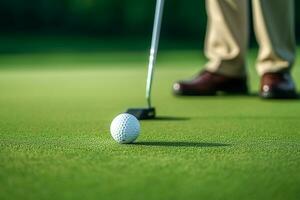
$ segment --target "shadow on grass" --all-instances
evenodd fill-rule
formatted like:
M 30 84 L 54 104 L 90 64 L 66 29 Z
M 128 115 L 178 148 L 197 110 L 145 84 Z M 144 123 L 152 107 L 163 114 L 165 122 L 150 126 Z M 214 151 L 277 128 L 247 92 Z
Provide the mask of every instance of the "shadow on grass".
M 147 146 L 170 147 L 222 147 L 231 146 L 230 144 L 216 143 L 197 142 L 186 142 L 180 141 L 176 142 L 164 141 L 143 141 L 141 142 L 136 142 L 131 145 L 134 145 Z
M 260 99 L 264 101 L 271 102 L 280 102 L 280 101 L 284 102 L 288 102 L 299 101 L 300 99 L 300 90 L 295 97 L 291 98 L 287 97 L 288 98 L 281 98 L 263 99 L 261 98 L 258 92 L 254 92 L 246 94 L 230 94 L 222 92 L 218 92 L 216 96 L 216 94 L 211 95 L 193 96 L 194 95 L 188 96 L 175 96 L 178 98 L 187 99 L 210 98 L 214 99 L 227 98 L 256 98 Z
M 259 93 L 253 93 L 248 95 L 250 95 L 254 97 L 257 97 L 264 101 L 273 102 L 271 101 L 276 102 L 286 102 L 299 101 L 300 99 L 300 92 L 298 92 L 297 91 L 296 96 L 290 97 L 273 98 L 269 98 L 265 99 L 262 98 Z
M 279 98 L 267 99 L 263 99 L 261 98 L 259 93 L 257 92 L 251 92 L 253 93 L 248 93 L 250 94 L 244 96 L 248 97 L 253 97 L 257 98 L 255 97 L 262 99 L 260 100 L 265 100 L 270 102 L 274 101 L 275 102 L 281 102 L 279 101 L 286 102 L 299 101 L 300 99 L 300 93 L 299 91 L 296 95 L 296 97 L 292 98 L 286 97 L 288 98 Z
M 299 118 L 299 116 L 298 115 L 290 116 L 281 116 L 267 115 L 261 116 L 261 115 L 243 116 L 227 116 L 223 115 L 225 116 L 200 116 L 194 117 L 194 119 L 199 120 L 257 120 L 255 121 L 264 120 L 298 120 Z
M 151 120 L 162 121 L 183 121 L 190 120 L 190 118 L 186 117 L 182 117 L 166 116 L 158 116 L 153 119 Z

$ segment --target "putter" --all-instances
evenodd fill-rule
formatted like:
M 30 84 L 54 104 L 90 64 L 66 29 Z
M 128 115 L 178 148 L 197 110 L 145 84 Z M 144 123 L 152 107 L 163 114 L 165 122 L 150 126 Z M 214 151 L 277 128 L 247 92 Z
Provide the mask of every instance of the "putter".
M 156 62 L 157 53 L 159 41 L 160 33 L 162 18 L 163 14 L 164 0 L 157 0 L 156 5 L 155 14 L 154 25 L 153 30 L 151 47 L 150 52 L 149 61 L 147 78 L 146 87 L 146 98 L 148 107 L 146 108 L 130 108 L 125 112 L 134 115 L 137 119 L 141 120 L 150 119 L 154 119 L 156 114 L 156 111 L 154 107 L 152 107 L 151 100 L 152 83 L 153 79 L 155 62 Z

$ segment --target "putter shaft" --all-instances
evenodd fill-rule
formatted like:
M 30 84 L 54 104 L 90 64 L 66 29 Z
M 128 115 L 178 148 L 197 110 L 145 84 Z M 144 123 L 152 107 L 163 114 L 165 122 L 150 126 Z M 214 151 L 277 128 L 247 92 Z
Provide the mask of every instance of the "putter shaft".
M 159 43 L 160 34 L 162 18 L 163 14 L 164 0 L 157 0 L 155 12 L 154 26 L 153 29 L 152 40 L 150 52 L 149 61 L 147 78 L 146 89 L 146 96 L 148 107 L 149 108 L 151 108 L 151 95 L 153 76 L 154 72 L 154 68 L 156 60 L 158 47 Z

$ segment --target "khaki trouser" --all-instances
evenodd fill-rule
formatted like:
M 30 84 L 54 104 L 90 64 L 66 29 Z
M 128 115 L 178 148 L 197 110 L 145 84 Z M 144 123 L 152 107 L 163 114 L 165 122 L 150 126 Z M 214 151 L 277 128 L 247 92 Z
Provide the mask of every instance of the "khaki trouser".
M 229 76 L 245 76 L 246 72 L 246 53 L 249 33 L 248 28 L 249 4 L 248 0 L 206 0 L 207 11 L 208 15 L 208 26 L 205 47 L 205 54 L 209 60 L 206 66 L 207 71 L 223 74 Z M 260 48 L 257 63 L 257 70 L 260 75 L 270 72 L 290 71 L 295 59 L 295 46 L 294 23 L 294 0 L 252 0 L 253 5 L 254 27 L 255 32 Z

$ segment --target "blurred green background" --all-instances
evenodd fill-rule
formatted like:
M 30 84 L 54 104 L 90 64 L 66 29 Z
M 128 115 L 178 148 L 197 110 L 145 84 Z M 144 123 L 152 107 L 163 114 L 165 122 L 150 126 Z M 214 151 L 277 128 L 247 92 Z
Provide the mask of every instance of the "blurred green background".
M 1 33 L 6 34 L 16 33 L 68 35 L 85 35 L 97 37 L 148 37 L 151 33 L 155 4 L 155 0 L 148 0 L 144 1 L 138 0 L 0 0 L 0 11 L 1 15 L 0 22 L 0 29 Z M 162 34 L 169 39 L 183 40 L 198 40 L 202 44 L 205 33 L 206 22 L 205 5 L 205 1 L 201 0 L 171 0 L 166 2 Z M 296 18 L 297 35 L 300 36 L 300 15 L 298 11 Z M 300 1 L 295 1 L 296 8 L 300 5 Z M 252 38 L 251 43 L 255 41 Z
M 0 0 L 0 10 L 1 16 L 0 23 L 1 31 L 10 32 L 20 31 L 23 32 L 66 34 L 86 34 L 98 36 L 146 36 L 150 34 L 152 27 L 155 4 L 155 0 L 146 1 L 136 0 Z M 198 0 L 189 0 L 185 1 L 166 1 L 164 24 L 164 33 L 170 36 L 176 37 L 187 36 L 199 37 L 199 35 L 203 36 L 206 21 L 204 9 L 204 1 Z

